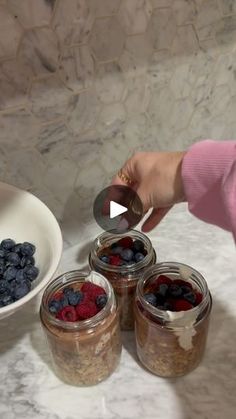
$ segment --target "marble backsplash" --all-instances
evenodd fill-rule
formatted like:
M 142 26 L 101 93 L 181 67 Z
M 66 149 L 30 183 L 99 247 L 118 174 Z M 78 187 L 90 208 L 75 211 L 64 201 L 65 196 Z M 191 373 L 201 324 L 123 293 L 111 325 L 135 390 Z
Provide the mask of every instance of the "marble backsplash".
M 110 179 L 126 159 L 136 150 L 166 149 L 171 150 L 184 148 L 200 138 L 236 138 L 236 0 L 0 0 L 0 179 L 31 191 L 44 201 L 53 211 L 61 223 L 66 244 L 75 244 L 92 219 L 92 202 L 97 192 L 109 183 Z

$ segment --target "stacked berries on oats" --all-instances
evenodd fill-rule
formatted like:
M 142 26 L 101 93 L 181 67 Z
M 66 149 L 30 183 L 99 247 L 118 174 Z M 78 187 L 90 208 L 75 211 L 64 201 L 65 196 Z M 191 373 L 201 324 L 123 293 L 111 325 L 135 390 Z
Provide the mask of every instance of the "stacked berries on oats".
M 58 319 L 64 321 L 72 322 L 84 320 L 88 319 L 96 315 L 100 311 L 104 308 L 107 303 L 107 294 L 103 288 L 89 281 L 85 281 L 79 290 L 75 289 L 72 285 L 66 287 L 60 291 L 55 293 L 49 302 L 48 306 L 50 313 L 54 315 Z
M 115 266 L 130 266 L 135 264 L 143 260 L 146 256 L 147 252 L 144 246 L 144 243 L 140 240 L 133 240 L 131 237 L 127 236 L 113 243 L 108 247 L 103 248 L 101 253 L 99 257 L 102 262 Z
M 3 240 L 0 244 L 0 307 L 6 306 L 24 297 L 31 289 L 31 284 L 37 277 L 39 273 L 39 269 L 35 265 L 34 255 L 36 248 L 32 243 L 26 242 L 20 244 L 9 238 Z
M 161 310 L 167 310 L 176 312 L 189 310 L 198 305 L 199 305 L 202 300 L 203 296 L 198 290 L 194 288 L 190 282 L 185 281 L 181 279 L 172 279 L 164 275 L 161 275 L 156 278 L 152 284 L 147 287 L 144 294 L 144 298 L 148 303 L 157 308 Z

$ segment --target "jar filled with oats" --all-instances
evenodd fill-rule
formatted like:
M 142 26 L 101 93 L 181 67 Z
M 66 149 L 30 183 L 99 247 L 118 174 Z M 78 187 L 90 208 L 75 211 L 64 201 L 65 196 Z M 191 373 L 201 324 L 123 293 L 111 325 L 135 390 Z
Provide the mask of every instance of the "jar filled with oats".
M 121 330 L 134 330 L 134 315 L 133 311 L 134 299 L 137 283 L 146 269 L 154 264 L 156 260 L 156 254 L 151 242 L 147 236 L 140 232 L 133 230 L 126 234 L 114 234 L 106 232 L 97 237 L 94 242 L 89 257 L 89 263 L 91 268 L 105 276 L 113 286 L 120 308 L 120 318 Z
M 52 359 L 55 372 L 62 381 L 75 386 L 87 386 L 96 384 L 105 379 L 115 370 L 119 362 L 121 353 L 121 342 L 119 320 L 119 312 L 113 289 L 105 277 L 93 271 L 88 274 L 80 271 L 71 271 L 60 276 L 51 282 L 47 287 L 43 295 L 40 310 L 41 321 L 47 340 Z
M 154 374 L 164 377 L 176 377 L 184 375 L 197 367 L 203 356 L 206 344 L 209 320 L 212 306 L 212 299 L 206 282 L 202 275 L 194 269 L 184 264 L 169 262 L 156 264 L 156 265 L 146 270 L 137 287 L 134 309 L 135 317 L 135 329 L 137 353 L 142 364 Z

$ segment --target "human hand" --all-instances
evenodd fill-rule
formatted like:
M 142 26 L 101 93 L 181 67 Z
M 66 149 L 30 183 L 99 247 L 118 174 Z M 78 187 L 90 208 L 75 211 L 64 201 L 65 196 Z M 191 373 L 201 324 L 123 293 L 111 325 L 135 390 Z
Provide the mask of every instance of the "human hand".
M 181 168 L 182 162 L 185 152 L 140 152 L 133 155 L 124 165 L 121 172 L 121 176 L 117 175 L 112 181 L 112 185 L 127 185 L 135 189 L 143 204 L 144 214 L 152 207 L 152 212 L 148 218 L 144 223 L 142 227 L 142 232 L 147 232 L 153 229 L 162 219 L 174 204 L 184 201 L 185 199 L 181 173 Z

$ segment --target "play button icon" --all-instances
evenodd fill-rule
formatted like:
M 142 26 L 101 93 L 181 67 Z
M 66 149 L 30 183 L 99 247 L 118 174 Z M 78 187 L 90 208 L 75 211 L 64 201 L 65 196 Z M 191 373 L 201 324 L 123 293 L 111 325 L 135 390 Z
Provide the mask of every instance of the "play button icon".
M 111 201 L 110 202 L 110 217 L 111 219 L 116 217 L 122 214 L 123 214 L 128 211 L 128 209 L 122 205 L 118 204 L 117 202 Z
M 119 185 L 113 185 L 115 186 L 110 186 L 102 190 L 97 196 L 94 202 L 93 209 L 94 217 L 97 223 L 103 230 L 112 232 L 114 234 L 119 234 L 124 233 L 134 228 L 139 222 L 143 216 L 143 208 L 142 203 L 137 193 L 130 187 Z

